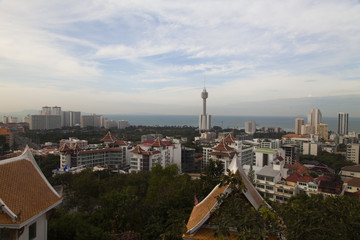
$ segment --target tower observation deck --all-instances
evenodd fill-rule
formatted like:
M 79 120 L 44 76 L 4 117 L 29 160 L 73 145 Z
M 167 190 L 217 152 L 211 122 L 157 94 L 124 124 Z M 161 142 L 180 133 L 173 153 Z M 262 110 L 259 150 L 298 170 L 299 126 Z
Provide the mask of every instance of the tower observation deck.
M 201 98 L 203 99 L 203 109 L 202 113 L 199 117 L 199 130 L 202 131 L 209 131 L 211 128 L 211 115 L 207 115 L 206 112 L 206 100 L 208 97 L 208 93 L 205 88 L 204 88 L 201 94 Z

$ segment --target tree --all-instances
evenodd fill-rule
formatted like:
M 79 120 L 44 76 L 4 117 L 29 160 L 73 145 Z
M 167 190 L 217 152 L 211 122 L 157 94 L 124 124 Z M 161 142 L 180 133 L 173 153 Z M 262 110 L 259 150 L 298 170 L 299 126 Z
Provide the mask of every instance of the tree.
M 309 196 L 306 194 L 301 194 L 291 198 L 286 204 L 277 207 L 277 211 L 283 219 L 286 226 L 285 230 L 287 239 L 291 240 L 294 239 L 340 239 L 358 239 L 360 232 L 360 202 L 358 199 L 345 196 L 329 197 L 325 197 L 319 194 Z
M 233 173 L 228 170 L 228 174 L 223 176 L 220 186 L 228 186 L 232 189 L 230 193 L 221 195 L 218 200 L 221 205 L 222 206 L 218 207 L 210 221 L 216 225 L 215 236 L 220 237 L 234 237 L 237 239 L 264 239 L 270 236 L 276 236 L 280 233 L 282 229 L 279 223 L 279 219 L 275 213 L 265 204 L 260 207 L 259 210 L 254 209 L 243 195 L 243 191 L 247 191 L 246 190 L 239 172 Z

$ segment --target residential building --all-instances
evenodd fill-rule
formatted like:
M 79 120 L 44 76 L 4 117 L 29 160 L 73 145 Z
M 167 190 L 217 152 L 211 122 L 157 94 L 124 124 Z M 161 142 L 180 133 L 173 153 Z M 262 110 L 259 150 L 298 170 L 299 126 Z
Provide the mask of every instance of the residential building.
M 319 139 L 326 140 L 328 140 L 328 124 L 320 123 L 315 126 L 315 135 L 317 135 Z
M 67 127 L 69 127 L 80 126 L 81 118 L 81 112 L 77 111 L 63 111 L 62 114 L 62 126 Z
M 129 122 L 126 120 L 119 120 L 118 123 L 118 128 L 120 129 L 124 129 L 130 126 Z
M 101 127 L 101 118 L 102 116 L 94 114 L 90 115 L 82 115 L 81 118 L 81 128 L 90 127 Z
M 320 144 L 316 143 L 306 142 L 304 142 L 302 146 L 303 146 L 303 149 L 302 154 L 305 155 L 310 155 L 317 156 L 318 153 L 320 149 Z
M 342 179 L 349 178 L 354 178 L 352 177 L 360 178 L 360 165 L 354 165 L 352 166 L 346 166 L 342 168 L 341 169 L 340 173 L 339 173 L 342 178 Z
M 16 123 L 18 122 L 18 118 L 17 117 L 9 116 L 3 116 L 2 118 L 2 122 L 3 124 L 12 123 Z
M 268 164 L 262 166 L 262 169 L 256 173 L 256 187 L 260 194 L 262 196 L 274 201 L 276 198 L 276 188 L 275 184 L 279 182 L 282 179 L 286 178 L 288 169 L 284 168 L 285 163 L 284 159 L 280 156 L 275 157 L 277 158 L 271 160 Z M 264 157 L 268 153 L 263 152 Z
M 199 117 L 199 131 L 209 131 L 211 128 L 211 115 L 208 115 L 206 112 L 206 100 L 208 97 L 208 93 L 205 88 L 204 88 L 201 94 L 201 98 L 203 99 L 203 111 L 201 115 Z
M 163 139 L 163 135 L 161 134 L 145 134 L 147 135 L 142 135 L 141 138 L 141 142 L 152 141 L 153 141 L 158 138 L 161 139 Z
M 9 129 L 5 128 L 0 128 L 0 136 L 5 136 L 5 141 L 11 149 L 13 147 L 14 143 L 14 138 L 13 131 L 12 133 Z
M 27 146 L 23 153 L 19 156 L 0 161 L 0 201 L 2 206 L 0 214 L 0 229 L 1 239 L 14 239 L 18 240 L 37 239 L 47 239 L 47 220 L 49 215 L 49 211 L 59 205 L 63 200 L 50 184 L 44 176 L 32 155 L 30 150 Z
M 341 135 L 347 135 L 348 133 L 348 122 L 349 114 L 347 113 L 341 112 L 339 113 L 338 114 L 338 134 Z
M 194 173 L 200 170 L 195 168 L 195 149 L 182 146 L 181 151 L 181 168 L 182 166 L 181 172 L 186 173 Z
M 310 135 L 315 134 L 315 126 L 313 126 L 309 124 L 304 124 L 306 125 L 302 125 L 301 128 L 301 134 L 304 135 Z
M 59 115 L 30 115 L 29 128 L 31 130 L 40 130 L 57 129 L 61 128 L 61 116 Z
M 171 143 L 165 139 L 160 140 L 159 137 L 152 141 L 145 141 L 138 145 L 132 150 L 130 152 L 132 153 L 130 161 L 130 172 L 144 171 L 148 171 L 156 164 L 160 164 L 163 168 L 172 164 L 176 164 L 180 170 L 182 169 L 181 164 L 181 144 Z
M 262 148 L 258 148 L 254 150 L 255 154 L 255 166 L 260 167 L 268 166 L 272 166 L 272 162 L 276 160 L 279 156 L 284 157 L 284 150 L 282 149 L 274 149 Z
M 304 124 L 304 118 L 296 118 L 295 121 L 295 134 L 302 134 L 301 129 Z
M 344 180 L 343 188 L 345 192 L 350 193 L 355 193 L 360 191 L 360 178 L 352 177 L 354 178 L 348 178 Z
M 299 161 L 300 157 L 300 150 L 298 144 L 285 144 L 280 148 L 284 149 L 285 153 L 285 164 L 291 165 L 294 164 Z
M 106 167 L 112 169 L 125 169 L 129 164 L 129 160 L 128 143 L 114 138 L 109 131 L 104 138 L 99 141 L 103 142 L 103 143 L 93 147 L 81 148 L 79 144 L 73 141 L 69 143 L 65 142 L 59 149 L 60 155 L 60 167 L 64 170 L 69 169 L 73 167 L 85 166 L 86 167 L 96 167 L 94 166 Z
M 68 138 L 70 139 L 61 139 L 59 145 L 60 146 L 64 146 L 62 145 L 67 144 L 70 148 L 74 148 L 77 144 L 81 149 L 84 149 L 88 147 L 88 141 L 86 140 L 81 140 L 77 138 L 73 137 Z
M 354 162 L 356 164 L 360 164 L 360 144 L 349 144 L 347 145 L 346 156 L 346 160 Z
M 113 120 L 108 120 L 106 119 L 104 123 L 104 127 L 107 129 L 112 128 L 118 128 L 118 122 Z
M 250 134 L 254 134 L 256 131 L 256 122 L 253 120 L 249 120 L 251 121 L 246 121 L 245 124 L 245 133 Z

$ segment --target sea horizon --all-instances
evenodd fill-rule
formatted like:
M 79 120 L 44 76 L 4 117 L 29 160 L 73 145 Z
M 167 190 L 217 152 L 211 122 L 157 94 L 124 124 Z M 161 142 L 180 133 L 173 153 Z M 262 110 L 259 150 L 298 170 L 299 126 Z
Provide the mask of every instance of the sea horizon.
M 288 132 L 294 131 L 295 127 L 295 118 L 304 118 L 305 122 L 307 122 L 307 116 L 242 116 L 212 115 L 212 121 L 211 126 L 218 126 L 224 129 L 228 128 L 245 129 L 245 121 L 255 120 L 257 129 L 264 127 L 279 127 Z M 141 126 L 184 126 L 197 127 L 199 115 L 183 115 L 149 114 L 101 114 L 111 120 L 128 120 L 130 125 Z M 322 122 L 329 125 L 329 131 L 337 132 L 337 117 L 323 117 Z M 349 131 L 360 132 L 360 118 L 354 117 L 353 118 L 349 117 Z

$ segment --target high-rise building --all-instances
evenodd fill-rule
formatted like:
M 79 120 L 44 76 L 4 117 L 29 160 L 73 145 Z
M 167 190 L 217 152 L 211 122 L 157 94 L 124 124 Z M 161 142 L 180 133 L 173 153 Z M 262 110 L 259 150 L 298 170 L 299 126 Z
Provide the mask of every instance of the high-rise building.
M 77 111 L 63 111 L 62 114 L 62 126 L 67 127 L 79 126 L 80 124 L 80 119 L 81 113 Z
M 338 134 L 343 135 L 347 135 L 348 133 L 348 119 L 349 115 L 350 114 L 341 112 L 339 113 L 338 114 Z
M 304 118 L 296 118 L 295 123 L 295 134 L 296 134 L 300 135 L 301 133 L 301 128 L 304 124 Z
M 30 115 L 29 128 L 31 130 L 35 130 L 52 129 L 56 129 L 61 128 L 61 116 L 53 115 Z
M 308 115 L 308 124 L 310 124 L 310 125 L 315 127 L 318 124 L 322 122 L 322 115 L 319 109 L 318 108 L 315 108 L 311 109 Z
M 208 93 L 205 88 L 204 88 L 201 94 L 201 98 L 203 99 L 203 112 L 199 117 L 199 130 L 202 131 L 206 131 L 211 129 L 211 115 L 207 115 L 206 112 L 206 100 L 208 97 Z
M 245 132 L 248 134 L 254 134 L 256 131 L 256 122 L 253 120 L 249 120 L 251 121 L 246 121 L 245 124 Z
M 94 114 L 90 115 L 81 116 L 81 126 L 82 128 L 87 127 L 101 127 L 101 118 L 102 116 Z
M 42 106 L 41 115 L 51 115 L 51 107 L 45 106 L 43 108 Z

